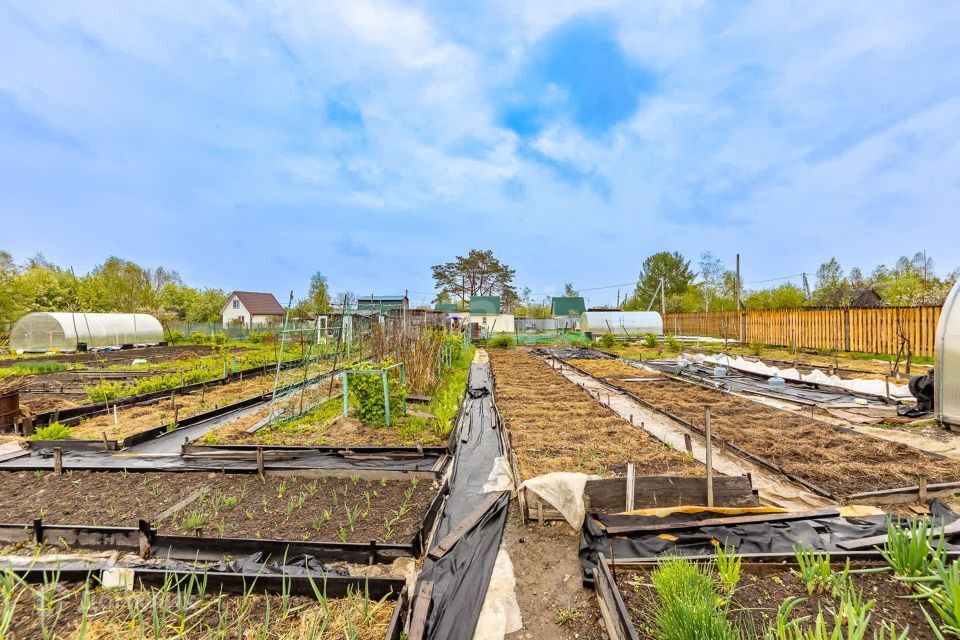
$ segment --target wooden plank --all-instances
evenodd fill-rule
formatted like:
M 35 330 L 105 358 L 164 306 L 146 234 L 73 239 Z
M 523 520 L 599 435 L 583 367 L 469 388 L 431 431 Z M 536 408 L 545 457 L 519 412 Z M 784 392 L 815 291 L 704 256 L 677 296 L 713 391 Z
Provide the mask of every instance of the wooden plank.
M 481 502 L 466 516 L 435 546 L 429 551 L 428 556 L 434 560 L 440 559 L 455 546 L 460 539 L 477 524 L 480 520 L 506 492 L 493 492 L 487 494 Z
M 866 549 L 882 545 L 887 542 L 888 536 L 886 535 L 875 536 L 846 541 L 841 541 L 836 544 L 841 548 L 848 550 Z M 960 533 L 960 521 L 956 521 L 951 524 L 934 528 L 932 535 L 935 537 L 941 535 L 947 536 Z
M 634 505 L 635 509 L 705 504 L 707 496 L 706 479 L 701 477 L 648 476 L 635 478 Z M 624 478 L 614 478 L 587 481 L 584 490 L 584 497 L 588 511 L 615 513 L 622 511 L 626 500 L 626 482 Z M 720 476 L 714 478 L 714 497 L 716 506 L 755 506 L 759 504 L 747 476 Z
M 425 632 L 425 626 L 431 603 L 432 595 L 434 584 L 432 581 L 426 581 L 421 584 L 415 601 L 410 623 L 408 634 L 408 640 L 422 640 Z
M 612 638 L 619 640 L 640 640 L 634 625 L 628 609 L 620 594 L 614 578 L 604 554 L 600 553 L 598 557 L 597 566 L 594 570 L 594 581 L 598 596 L 598 600 L 608 631 Z
M 817 509 L 808 511 L 768 514 L 758 514 L 725 518 L 713 518 L 661 524 L 620 526 L 607 528 L 607 533 L 613 535 L 633 533 L 658 532 L 693 529 L 709 526 L 726 526 L 733 525 L 791 521 L 821 518 L 840 517 L 840 511 L 836 509 Z

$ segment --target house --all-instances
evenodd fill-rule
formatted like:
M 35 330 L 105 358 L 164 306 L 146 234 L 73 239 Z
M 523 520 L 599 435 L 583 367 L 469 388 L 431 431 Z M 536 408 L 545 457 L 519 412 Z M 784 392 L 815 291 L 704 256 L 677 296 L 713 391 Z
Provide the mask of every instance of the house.
M 248 326 L 274 324 L 280 324 L 284 321 L 285 310 L 271 293 L 233 291 L 228 297 L 221 310 L 222 324 L 238 323 Z
M 487 335 L 491 333 L 515 333 L 515 320 L 514 315 L 501 313 L 500 296 L 473 296 L 469 303 L 469 314 L 465 321 L 477 325 L 482 335 Z
M 357 297 L 357 303 L 356 308 L 359 310 L 375 311 L 381 314 L 386 314 L 393 310 L 409 311 L 409 298 L 405 295 L 371 295 Z
M 853 291 L 849 305 L 852 308 L 875 308 L 884 306 L 885 302 L 875 288 L 869 287 Z

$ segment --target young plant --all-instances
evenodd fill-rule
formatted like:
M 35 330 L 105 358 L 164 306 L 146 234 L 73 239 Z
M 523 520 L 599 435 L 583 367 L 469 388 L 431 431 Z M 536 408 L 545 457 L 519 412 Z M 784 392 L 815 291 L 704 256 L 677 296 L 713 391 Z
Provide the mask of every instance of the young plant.
M 799 543 L 794 549 L 795 556 L 798 566 L 798 570 L 790 570 L 805 584 L 808 594 L 812 595 L 817 591 L 830 591 L 833 587 L 833 573 L 830 566 L 830 552 L 819 552 L 811 548 L 807 548 Z
M 718 575 L 723 592 L 729 597 L 733 592 L 740 581 L 741 567 L 741 558 L 736 555 L 736 550 L 725 545 L 721 546 L 718 545 L 716 562 Z
M 941 531 L 936 547 L 932 546 L 934 527 L 930 521 L 921 518 L 913 521 L 905 528 L 896 525 L 892 519 L 888 519 L 887 532 L 887 540 L 880 552 L 882 556 L 898 576 L 909 578 L 929 576 L 935 566 L 942 565 L 946 552 L 944 536 Z
M 731 640 L 736 636 L 734 628 L 728 618 L 727 601 L 717 593 L 710 570 L 685 558 L 668 558 L 663 560 L 650 577 L 658 596 L 658 603 L 653 607 L 651 623 L 655 630 L 654 637 L 658 640 L 688 640 L 692 638 L 718 640 Z

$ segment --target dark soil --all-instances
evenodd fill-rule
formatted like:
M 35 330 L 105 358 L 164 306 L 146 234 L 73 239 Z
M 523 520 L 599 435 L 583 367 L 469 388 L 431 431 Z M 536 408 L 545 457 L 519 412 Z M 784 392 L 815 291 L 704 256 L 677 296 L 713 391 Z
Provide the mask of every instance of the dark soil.
M 748 400 L 681 381 L 664 380 L 640 383 L 620 382 L 619 386 L 648 402 L 702 429 L 704 422 L 704 406 L 710 406 L 713 434 L 717 440 L 730 442 L 830 492 L 838 499 L 857 493 L 916 484 L 918 473 L 923 473 L 929 482 L 947 482 L 960 480 L 960 461 L 937 459 L 909 446 L 865 435 L 842 432 L 823 422 L 803 415 L 779 410 Z
M 194 534 L 199 523 L 203 536 L 322 541 L 367 542 L 371 540 L 406 543 L 417 533 L 438 487 L 430 480 L 421 480 L 415 487 L 408 481 L 372 481 L 345 479 L 314 479 L 269 477 L 263 480 L 252 474 L 75 472 L 58 476 L 52 473 L 21 472 L 0 474 L 8 490 L 0 494 L 0 523 L 28 523 L 39 517 L 47 524 L 61 524 L 135 527 L 142 518 L 157 526 L 158 516 L 203 487 L 207 491 L 158 524 L 161 533 Z M 351 527 L 348 508 L 355 520 Z M 401 515 L 401 504 L 407 508 Z
M 18 363 L 42 361 L 53 361 L 71 364 L 82 363 L 95 366 L 101 362 L 106 365 L 118 365 L 131 362 L 138 358 L 144 358 L 154 363 L 198 357 L 209 355 L 215 348 L 209 345 L 176 345 L 161 347 L 148 347 L 108 352 L 90 352 L 53 355 L 42 355 L 5 359 L 0 359 L 0 367 L 8 367 Z M 246 351 L 247 347 L 231 347 L 232 351 Z
M 802 582 L 784 565 L 745 565 L 731 607 L 731 619 L 741 626 L 755 625 L 761 638 L 764 630 L 775 621 L 778 608 L 789 597 L 805 598 L 793 611 L 792 618 L 810 615 L 810 625 L 822 609 L 829 632 L 832 628 L 832 616 L 829 611 L 839 604 L 829 593 L 808 594 Z M 909 587 L 895 580 L 891 573 L 851 575 L 854 585 L 862 591 L 864 601 L 876 599 L 866 637 L 873 637 L 874 630 L 878 631 L 882 623 L 894 623 L 899 634 L 909 625 L 909 637 L 914 640 L 931 640 L 935 638 L 916 601 L 902 598 L 912 593 Z M 616 574 L 617 583 L 638 632 L 642 638 L 651 638 L 648 627 L 656 597 L 647 572 L 618 570 Z M 853 569 L 872 565 L 852 564 Z

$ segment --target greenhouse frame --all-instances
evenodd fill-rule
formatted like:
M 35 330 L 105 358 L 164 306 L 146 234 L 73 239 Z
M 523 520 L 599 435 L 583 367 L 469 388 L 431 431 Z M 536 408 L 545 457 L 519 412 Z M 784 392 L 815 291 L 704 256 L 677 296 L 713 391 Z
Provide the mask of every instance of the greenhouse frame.
M 935 407 L 938 420 L 947 425 L 960 426 L 960 282 L 958 282 L 950 292 L 944 304 L 938 323 L 935 345 L 935 364 L 934 385 Z
M 12 328 L 10 334 L 10 349 L 21 352 L 78 351 L 108 347 L 126 347 L 155 345 L 164 342 L 164 331 L 159 321 L 149 314 L 40 312 L 33 312 L 21 317 Z

